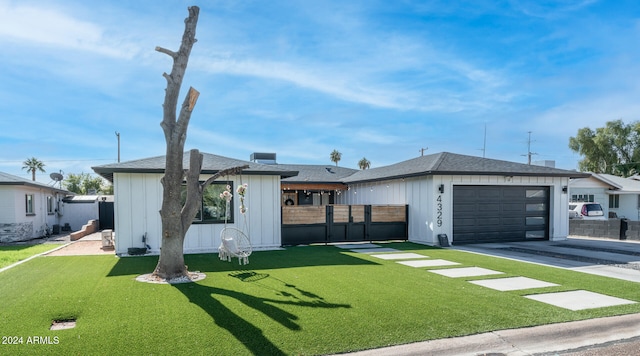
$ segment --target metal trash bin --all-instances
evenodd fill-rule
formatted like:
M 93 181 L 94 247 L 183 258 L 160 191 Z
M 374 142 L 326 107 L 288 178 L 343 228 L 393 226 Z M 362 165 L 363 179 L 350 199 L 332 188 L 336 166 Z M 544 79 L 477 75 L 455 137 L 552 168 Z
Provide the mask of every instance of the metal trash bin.
M 624 218 L 620 219 L 620 232 L 619 239 L 622 240 L 627 240 L 626 233 L 628 229 L 628 219 Z

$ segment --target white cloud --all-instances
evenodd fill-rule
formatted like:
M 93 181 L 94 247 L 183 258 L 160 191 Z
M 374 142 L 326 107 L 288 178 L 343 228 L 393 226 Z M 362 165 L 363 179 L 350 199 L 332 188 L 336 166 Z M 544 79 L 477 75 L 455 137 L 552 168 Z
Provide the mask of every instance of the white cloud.
M 105 36 L 105 31 L 98 25 L 77 19 L 56 9 L 41 7 L 26 6 L 5 2 L 0 2 L 0 37 L 32 46 L 46 46 L 85 51 L 118 58 L 131 58 L 134 53 L 134 46 Z

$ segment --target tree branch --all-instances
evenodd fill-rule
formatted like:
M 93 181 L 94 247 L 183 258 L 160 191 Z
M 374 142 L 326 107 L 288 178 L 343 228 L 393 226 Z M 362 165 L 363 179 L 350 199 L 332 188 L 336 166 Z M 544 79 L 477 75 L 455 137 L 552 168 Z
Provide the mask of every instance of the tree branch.
M 210 184 L 221 176 L 236 175 L 240 174 L 244 169 L 249 168 L 248 164 L 242 166 L 238 166 L 226 169 L 223 170 L 216 173 L 210 177 L 203 183 L 201 184 L 201 188 L 203 191 L 206 186 Z
M 158 52 L 163 53 L 168 55 L 174 59 L 176 59 L 178 55 L 176 52 L 166 49 L 162 47 L 156 46 L 155 49 Z

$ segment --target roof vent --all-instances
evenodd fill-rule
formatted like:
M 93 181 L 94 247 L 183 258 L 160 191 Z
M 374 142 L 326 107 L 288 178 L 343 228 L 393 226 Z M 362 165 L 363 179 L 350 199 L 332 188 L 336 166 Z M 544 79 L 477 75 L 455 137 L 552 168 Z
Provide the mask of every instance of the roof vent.
M 329 173 L 335 174 L 335 172 L 333 172 L 331 167 L 325 167 L 326 171 Z
M 263 164 L 277 164 L 276 159 L 276 153 L 261 153 L 255 152 L 250 155 L 250 161 Z

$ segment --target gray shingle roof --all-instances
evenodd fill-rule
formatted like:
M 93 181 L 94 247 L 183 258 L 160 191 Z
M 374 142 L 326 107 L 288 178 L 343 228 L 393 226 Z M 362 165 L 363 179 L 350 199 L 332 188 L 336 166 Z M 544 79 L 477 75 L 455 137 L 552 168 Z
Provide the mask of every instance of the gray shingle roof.
M 66 190 L 61 189 L 39 182 L 26 179 L 6 173 L 0 171 L 0 185 L 21 185 L 34 187 L 51 189 L 51 190 L 67 194 L 73 194 Z
M 365 182 L 428 175 L 499 175 L 522 176 L 569 177 L 588 177 L 590 174 L 535 165 L 530 165 L 499 160 L 443 152 L 435 154 L 423 156 L 387 166 L 359 171 L 345 178 L 343 182 L 348 183 Z
M 246 165 L 250 167 L 242 171 L 242 174 L 253 175 L 278 175 L 282 177 L 289 177 L 298 173 L 280 168 L 274 165 L 269 165 L 235 159 L 202 152 L 203 158 L 203 162 L 201 172 L 204 174 L 214 174 L 221 170 Z M 166 156 L 165 155 L 148 158 L 92 167 L 95 172 L 112 182 L 113 180 L 113 173 L 164 173 Z M 190 152 L 184 152 L 183 165 L 185 169 L 189 167 L 189 162 Z
M 349 183 L 366 182 L 429 175 L 497 175 L 561 177 L 580 178 L 589 177 L 591 174 L 573 171 L 485 158 L 443 152 L 423 156 L 386 166 L 364 170 L 359 170 L 329 165 L 309 165 L 279 164 L 271 165 L 234 159 L 207 153 L 203 153 L 202 174 L 213 174 L 224 169 L 245 165 L 250 167 L 242 172 L 249 175 L 279 175 L 283 182 L 294 183 Z M 119 172 L 156 173 L 163 173 L 165 165 L 165 155 L 143 159 L 91 167 L 94 171 L 109 180 L 113 182 L 113 173 Z M 184 159 L 185 168 L 188 167 L 189 152 L 185 152 Z
M 342 180 L 358 171 L 355 169 L 329 165 L 323 165 L 281 164 L 277 164 L 277 167 L 293 171 L 298 171 L 298 175 L 281 180 L 284 182 L 291 183 L 342 183 Z

